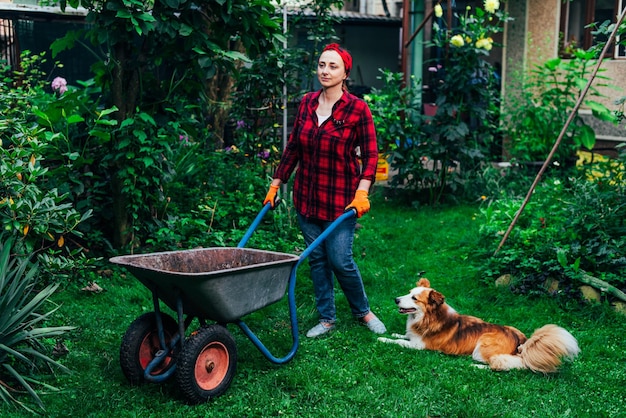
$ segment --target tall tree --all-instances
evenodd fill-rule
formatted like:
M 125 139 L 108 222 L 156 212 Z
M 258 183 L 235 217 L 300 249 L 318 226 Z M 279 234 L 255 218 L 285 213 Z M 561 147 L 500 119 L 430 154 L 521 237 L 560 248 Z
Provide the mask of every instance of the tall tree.
M 119 247 L 127 244 L 132 240 L 134 214 L 132 208 L 146 203 L 144 194 L 130 191 L 136 187 L 159 188 L 159 175 L 143 177 L 143 185 L 135 177 L 136 158 L 142 147 L 150 146 L 151 135 L 158 136 L 165 130 L 180 129 L 183 123 L 176 118 L 186 119 L 185 132 L 196 129 L 198 135 L 222 131 L 214 128 L 224 120 L 224 104 L 233 89 L 232 77 L 239 65 L 263 51 L 280 47 L 282 43 L 281 22 L 276 19 L 274 2 L 267 0 L 212 0 L 199 2 L 186 0 L 61 0 L 61 7 L 83 7 L 87 9 L 89 28 L 84 35 L 102 52 L 102 61 L 95 65 L 96 83 L 101 86 L 107 106 L 116 109 L 114 115 L 117 125 L 109 144 L 109 163 L 114 231 L 113 236 L 114 244 Z M 154 158 L 147 156 L 142 162 L 144 167 L 154 166 Z M 179 110 L 171 103 L 184 101 L 190 105 Z M 212 138 L 212 142 L 219 142 L 221 138 L 219 133 Z M 142 143 L 132 150 L 129 146 L 137 142 Z M 78 40 L 75 34 L 66 39 Z

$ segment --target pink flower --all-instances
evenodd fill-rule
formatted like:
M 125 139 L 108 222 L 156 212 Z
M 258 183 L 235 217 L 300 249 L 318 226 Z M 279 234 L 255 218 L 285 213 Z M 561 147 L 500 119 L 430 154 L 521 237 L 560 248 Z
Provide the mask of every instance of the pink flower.
M 51 85 L 52 89 L 60 94 L 64 93 L 68 90 L 67 86 L 67 82 L 64 78 L 60 77 L 56 77 L 52 82 Z

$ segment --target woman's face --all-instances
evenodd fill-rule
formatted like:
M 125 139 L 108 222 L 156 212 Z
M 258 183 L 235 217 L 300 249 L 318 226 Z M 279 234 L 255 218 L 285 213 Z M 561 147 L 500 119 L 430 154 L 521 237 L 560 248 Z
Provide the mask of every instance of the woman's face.
M 344 63 L 340 55 L 334 50 L 323 51 L 318 60 L 317 74 L 319 82 L 321 83 L 322 87 L 327 88 L 342 84 L 347 77 Z

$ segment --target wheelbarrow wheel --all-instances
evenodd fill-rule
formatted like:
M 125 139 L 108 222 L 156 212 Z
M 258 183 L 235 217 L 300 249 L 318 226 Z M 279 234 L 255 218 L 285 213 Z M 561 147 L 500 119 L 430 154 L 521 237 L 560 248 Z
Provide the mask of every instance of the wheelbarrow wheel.
M 179 387 L 188 402 L 192 404 L 197 404 L 222 395 L 229 387 L 236 371 L 237 354 L 235 340 L 225 327 L 220 325 L 210 325 L 201 328 L 187 339 L 178 357 L 176 376 Z
M 144 372 L 148 365 L 156 356 L 158 352 L 162 348 L 159 341 L 156 312 L 149 312 L 140 316 L 132 322 L 123 336 L 120 348 L 120 363 L 122 371 L 131 384 L 136 385 L 141 384 L 145 382 Z M 177 323 L 171 316 L 161 313 L 165 343 L 169 346 L 173 337 L 178 331 L 178 327 Z M 175 363 L 171 352 L 164 358 L 163 362 L 152 371 L 151 375 L 156 376 L 160 375 L 168 371 Z

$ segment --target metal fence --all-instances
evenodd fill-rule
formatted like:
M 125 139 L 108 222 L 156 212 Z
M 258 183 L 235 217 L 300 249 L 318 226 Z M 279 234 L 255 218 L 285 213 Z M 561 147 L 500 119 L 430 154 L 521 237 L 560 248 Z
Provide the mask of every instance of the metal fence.
M 0 19 L 0 60 L 4 61 L 9 65 L 15 69 L 18 62 L 20 48 L 18 42 L 13 23 L 13 20 L 7 19 Z
M 73 49 L 59 53 L 56 57 L 52 57 L 51 44 L 56 40 L 66 35 L 68 31 L 85 29 L 87 27 L 83 16 L 68 16 L 52 13 L 48 13 L 8 10 L 0 10 L 0 60 L 11 66 L 15 70 L 19 69 L 20 57 L 26 50 L 34 54 L 45 52 L 46 62 L 41 69 L 50 77 L 62 76 L 72 84 L 79 80 L 87 80 L 93 77 L 89 67 L 98 59 L 93 54 L 94 49 L 77 43 Z M 62 63 L 62 67 L 57 67 L 56 62 Z

